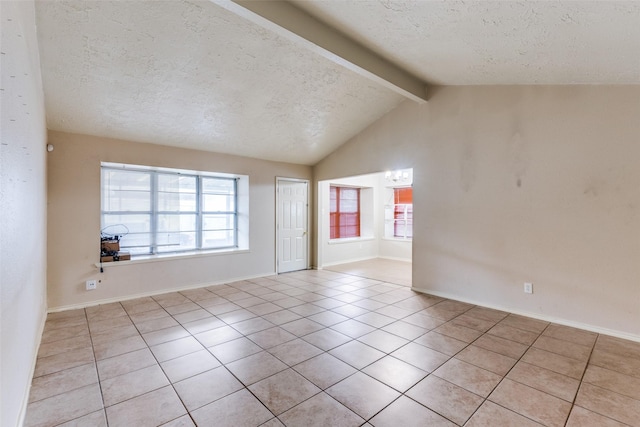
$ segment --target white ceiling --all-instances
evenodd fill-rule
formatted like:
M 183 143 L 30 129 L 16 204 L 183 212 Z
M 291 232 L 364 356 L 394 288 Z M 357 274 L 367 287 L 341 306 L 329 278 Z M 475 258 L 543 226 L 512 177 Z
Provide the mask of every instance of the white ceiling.
M 259 25 L 209 1 L 39 1 L 36 5 L 41 61 L 49 129 L 206 150 L 302 164 L 314 164 L 404 100 L 402 95 L 317 53 L 306 44 Z M 295 4 L 427 83 L 454 85 L 533 84 L 640 84 L 640 2 L 408 1 L 302 1 Z

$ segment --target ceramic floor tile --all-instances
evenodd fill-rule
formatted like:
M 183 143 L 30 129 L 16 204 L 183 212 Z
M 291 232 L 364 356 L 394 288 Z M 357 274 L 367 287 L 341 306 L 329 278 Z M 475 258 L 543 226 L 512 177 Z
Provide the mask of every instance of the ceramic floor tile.
M 57 427 L 107 427 L 106 415 L 104 410 L 100 410 L 89 414 L 58 425 Z
M 293 334 L 298 337 L 302 337 L 311 333 L 324 329 L 324 326 L 318 323 L 305 318 L 301 318 L 287 323 L 281 324 L 280 327 Z
M 149 348 L 159 363 L 168 360 L 205 349 L 194 337 L 189 336 L 189 337 L 182 338 L 153 346 Z
M 173 384 L 175 389 L 182 401 L 189 411 L 192 411 L 242 389 L 243 385 L 224 367 L 222 366 Z
M 369 310 L 347 303 L 330 310 L 334 312 L 350 318 L 356 317 L 365 313 L 369 312 Z
M 178 305 L 174 305 L 164 308 L 168 313 L 174 316 L 180 314 L 201 309 L 201 306 L 192 301 L 188 301 Z
M 471 392 L 484 397 L 488 396 L 500 381 L 502 377 L 484 369 L 456 359 L 450 359 L 439 368 L 432 373 L 437 376 L 461 387 Z
M 330 350 L 352 340 L 352 338 L 331 329 L 326 328 L 313 333 L 303 336 L 302 339 L 319 348 L 325 351 Z
M 223 314 L 241 309 L 241 307 L 235 304 L 230 302 L 225 302 L 227 303 L 217 304 L 213 306 L 207 306 L 205 309 L 212 314 L 216 316 L 219 316 Z
M 640 378 L 640 355 L 632 355 L 617 353 L 615 348 L 607 346 L 607 347 L 597 345 L 588 363 L 607 369 L 638 378 Z
M 253 313 L 245 309 L 240 309 L 238 310 L 231 311 L 224 313 L 218 314 L 216 317 L 224 322 L 229 325 L 253 318 L 258 316 Z M 271 320 L 266 317 L 268 316 L 263 316 L 264 319 Z M 275 324 L 275 322 L 271 322 Z
M 276 416 L 284 412 L 314 395 L 320 392 L 319 388 L 299 374 L 291 369 L 287 369 L 252 385 L 249 388 L 254 395 Z
M 128 316 L 123 316 L 119 317 L 111 318 L 105 320 L 97 321 L 89 321 L 89 329 L 91 334 L 95 334 L 104 333 L 114 328 L 126 326 L 133 326 L 133 323 Z
M 591 353 L 591 347 L 580 345 L 547 336 L 540 336 L 534 343 L 532 346 L 544 350 L 565 356 L 574 359 L 582 361 L 587 361 Z
M 102 398 L 99 386 L 97 383 L 60 394 L 32 403 L 28 405 L 26 419 L 24 423 L 25 427 L 40 426 L 48 426 L 60 424 L 88 414 L 96 411 L 102 408 Z
M 101 360 L 134 351 L 142 349 L 147 347 L 147 345 L 141 336 L 137 335 L 113 341 L 98 343 L 94 342 L 94 346 L 93 350 L 95 355 L 96 360 Z
M 389 332 L 393 334 L 409 340 L 413 340 L 426 333 L 429 330 L 404 321 L 397 321 L 380 329 L 384 331 Z
M 210 347 L 214 346 L 233 340 L 243 337 L 241 334 L 230 326 L 224 326 L 212 330 L 196 334 L 194 336 L 200 343 L 206 347 Z
M 327 427 L 325 426 L 338 427 L 352 427 L 361 426 L 364 420 L 356 414 L 335 400 L 324 393 L 319 393 L 300 404 L 280 415 L 279 418 L 288 426 Z
M 429 316 L 420 312 L 411 315 L 401 320 L 404 322 L 409 323 L 427 330 L 432 330 L 442 325 L 447 321 Z
M 100 380 L 104 380 L 150 366 L 155 365 L 157 362 L 150 350 L 147 347 L 139 350 L 127 353 L 114 357 L 101 360 L 97 362 L 97 367 L 100 378 Z
M 498 322 L 506 317 L 509 313 L 497 310 L 479 306 L 475 306 L 466 312 L 465 315 L 474 317 L 480 319 L 486 320 L 494 322 Z
M 519 362 L 509 373 L 506 378 L 508 378 L 536 389 L 572 403 L 576 395 L 580 381 L 534 365 L 529 364 L 525 362 Z
M 268 349 L 295 339 L 296 339 L 296 336 L 279 327 L 274 327 L 246 336 L 251 340 L 263 348 Z
M 319 355 L 292 367 L 307 379 L 323 390 L 331 386 L 356 372 L 356 369 L 326 352 Z
M 472 342 L 482 335 L 482 332 L 464 326 L 460 326 L 453 323 L 451 321 L 440 326 L 433 331 L 459 340 L 468 343 Z
M 100 382 L 105 406 L 110 406 L 162 387 L 170 384 L 162 370 L 157 364 L 152 366 L 135 371 L 105 380 Z
M 469 345 L 468 343 L 456 339 L 433 331 L 431 331 L 414 340 L 414 342 L 422 345 L 450 356 L 454 355 Z
M 300 305 L 289 308 L 289 310 L 301 316 L 306 317 L 321 313 L 326 310 L 314 304 L 308 303 L 304 304 Z
M 574 406 L 569 416 L 566 427 L 628 427 L 628 426 L 612 419 L 588 410 L 578 406 Z
M 82 348 L 80 349 L 72 350 L 67 352 L 41 358 L 37 360 L 34 374 L 34 378 L 50 374 L 94 362 L 93 350 L 90 348 Z
M 424 378 L 428 373 L 416 367 L 391 356 L 386 356 L 363 369 L 362 372 L 395 389 L 401 392 L 405 392 L 411 387 Z
M 510 410 L 496 404 L 490 401 L 485 401 L 465 425 L 465 427 L 539 427 L 543 425 Z
M 106 410 L 109 427 L 151 426 L 163 424 L 186 414 L 186 410 L 171 385 L 163 388 L 142 395 L 107 408 Z
M 535 319 L 513 314 L 510 314 L 502 320 L 499 324 L 510 326 L 516 328 L 533 332 L 539 334 L 543 332 L 549 325 L 549 322 L 544 321 Z
M 96 372 L 96 368 L 94 363 L 87 364 L 34 378 L 31 385 L 29 399 L 29 403 L 51 397 L 58 394 L 64 393 L 86 386 L 97 383 L 98 379 Z
M 426 372 L 432 372 L 449 359 L 447 355 L 436 351 L 415 343 L 410 343 L 390 354 L 394 357 L 404 361 Z
M 339 323 L 330 327 L 334 330 L 350 337 L 354 339 L 374 331 L 376 328 L 361 322 L 351 319 L 344 322 Z
M 376 310 L 376 313 L 382 314 L 389 317 L 399 320 L 412 314 L 414 312 L 393 305 L 389 305 Z
M 169 380 L 173 383 L 220 366 L 220 362 L 206 350 L 201 351 L 183 356 L 161 363 L 162 367 Z
M 79 315 L 81 316 L 77 316 L 55 319 L 47 319 L 46 324 L 45 322 L 44 332 L 47 332 L 53 329 L 82 326 L 86 326 L 88 325 L 86 317 Z
M 583 378 L 583 382 L 591 384 L 640 401 L 640 378 L 633 377 L 593 365 L 589 365 Z
M 371 419 L 370 424 L 376 427 L 395 427 L 399 426 L 408 427 L 422 427 L 426 426 L 433 427 L 454 427 L 455 424 L 409 398 L 402 396 Z
M 242 383 L 247 386 L 288 368 L 288 366 L 272 355 L 265 351 L 255 354 L 225 365 Z
M 50 356 L 78 349 L 91 347 L 92 345 L 91 339 L 89 334 L 83 334 L 78 336 L 46 343 L 41 343 L 38 353 L 38 358 Z
M 161 425 L 161 427 L 196 427 L 191 418 L 189 415 L 184 415 L 180 417 L 167 423 Z
M 551 337 L 576 344 L 591 347 L 595 344 L 598 334 L 596 333 L 565 326 L 550 324 L 545 330 L 542 335 Z
M 473 342 L 473 345 L 516 359 L 519 359 L 526 352 L 529 347 L 526 345 L 490 334 L 485 334 Z
M 545 368 L 550 370 L 570 377 L 576 379 L 581 379 L 587 363 L 560 355 L 531 347 L 524 355 L 521 360 L 528 363 Z
M 506 375 L 515 364 L 517 360 L 474 345 L 472 344 L 456 355 L 455 358 L 482 368 L 502 376 Z
M 459 425 L 463 425 L 483 402 L 483 398 L 451 383 L 441 379 L 432 374 L 421 381 L 409 390 L 406 395 L 439 414 Z
M 196 310 L 185 312 L 187 313 L 176 314 L 173 318 L 177 320 L 180 324 L 184 325 L 185 323 L 194 322 L 197 320 L 203 320 L 201 319 L 211 318 L 213 315 L 206 310 L 202 308 Z
M 43 333 L 41 341 L 43 343 L 48 343 L 60 340 L 72 338 L 77 337 L 80 335 L 89 335 L 89 328 L 85 325 L 80 326 L 70 327 L 69 328 L 55 329 L 50 330 Z
M 258 426 L 273 418 L 273 414 L 257 399 L 249 392 L 245 388 L 211 403 L 192 412 L 193 420 L 200 426 L 232 427 L 245 426 Z
M 327 389 L 326 393 L 363 418 L 368 419 L 374 415 L 400 396 L 400 393 L 378 381 L 360 372 L 358 372 L 353 375 L 334 385 Z
M 347 363 L 357 369 L 361 369 L 368 365 L 385 356 L 385 353 L 357 341 L 351 341 L 328 352 L 331 353 L 330 354 Z
M 358 341 L 362 342 L 372 347 L 385 353 L 391 353 L 409 342 L 409 341 L 396 335 L 380 330 L 376 330 L 368 334 L 362 336 L 358 338 Z
M 226 326 L 226 323 L 219 319 L 213 316 L 208 317 L 182 324 L 182 325 L 190 334 L 194 335 L 199 333 Z
M 91 333 L 91 340 L 94 347 L 100 346 L 100 345 L 108 343 L 126 338 L 140 335 L 139 331 L 133 324 L 114 328 L 101 333 Z
M 348 320 L 348 317 L 342 315 L 331 311 L 323 311 L 323 312 L 312 315 L 308 317 L 311 320 L 320 324 L 324 326 L 329 326 Z
M 381 328 L 395 322 L 395 319 L 375 312 L 370 312 L 356 317 L 354 320 L 364 323 L 376 328 Z
M 301 339 L 297 339 L 271 348 L 268 351 L 276 357 L 288 365 L 291 366 L 295 365 L 311 358 L 323 352 L 318 348 Z
M 209 348 L 209 350 L 221 363 L 225 364 L 262 351 L 260 347 L 245 337 L 234 340 Z
M 153 346 L 159 344 L 186 337 L 190 335 L 182 326 L 176 326 L 168 328 L 148 333 L 143 334 L 143 337 L 148 346 Z
M 139 333 L 144 334 L 176 326 L 179 326 L 179 324 L 174 318 L 170 317 L 161 318 L 144 322 L 138 323 L 135 326 L 139 332 Z
M 576 399 L 575 404 L 589 410 L 629 425 L 637 425 L 640 418 L 640 400 L 636 400 L 608 390 L 586 383 L 582 383 L 578 392 Z
M 477 330 L 484 333 L 493 327 L 497 322 L 482 319 L 469 315 L 466 313 L 452 319 L 451 323 L 457 326 L 461 326 Z
M 165 310 L 161 308 L 157 309 L 129 315 L 130 319 L 132 320 L 134 324 L 142 323 L 147 321 L 156 320 L 161 318 L 170 317 L 169 313 Z
M 571 407 L 571 403 L 505 378 L 491 395 L 489 400 L 499 405 L 518 413 L 544 425 L 549 427 L 564 426 L 569 414 Z
M 532 332 L 516 328 L 506 325 L 499 323 L 486 333 L 493 335 L 509 340 L 514 341 L 527 346 L 531 345 L 537 338 L 539 334 Z
M 285 323 L 291 322 L 302 318 L 303 317 L 288 310 L 281 310 L 276 312 L 265 315 L 263 318 L 271 322 L 276 325 L 281 325 Z

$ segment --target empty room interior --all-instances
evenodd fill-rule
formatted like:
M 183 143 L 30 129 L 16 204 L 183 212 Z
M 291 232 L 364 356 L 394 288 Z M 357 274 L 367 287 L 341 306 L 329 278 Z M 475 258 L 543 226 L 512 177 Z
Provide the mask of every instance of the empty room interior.
M 1 298 L 0 425 L 4 426 L 640 426 L 640 1 L 416 1 L 394 0 L 294 1 L 196 0 L 164 1 L 2 0 L 0 4 L 1 49 L 0 240 Z

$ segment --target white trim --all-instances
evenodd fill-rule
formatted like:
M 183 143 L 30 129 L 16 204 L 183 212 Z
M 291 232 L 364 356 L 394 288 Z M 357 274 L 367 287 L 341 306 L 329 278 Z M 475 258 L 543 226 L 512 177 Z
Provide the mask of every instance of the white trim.
M 105 304 L 130 300 L 145 297 L 161 295 L 163 294 L 207 287 L 227 284 L 240 281 L 272 276 L 276 274 L 275 272 L 267 272 L 260 274 L 226 279 L 214 282 L 187 285 L 163 290 L 159 292 L 148 292 L 118 297 L 109 298 L 82 303 L 50 308 L 48 309 L 48 313 L 52 313 L 57 312 L 85 308 Z
M 370 260 L 379 258 L 378 256 L 375 256 L 371 257 L 366 257 L 350 259 L 342 260 L 336 262 L 323 264 L 321 268 L 320 269 L 333 266 L 338 265 L 357 262 Z
M 209 256 L 217 256 L 250 253 L 250 249 L 221 249 L 223 250 L 187 252 L 178 254 L 174 253 L 151 255 L 143 255 L 137 256 L 133 259 L 124 261 L 106 262 L 96 262 L 94 265 L 98 268 L 102 267 L 106 268 L 131 265 L 144 263 L 164 261 L 197 258 Z
M 327 242 L 328 245 L 343 244 L 355 243 L 369 241 L 373 241 L 377 240 L 375 236 L 361 236 L 363 237 L 343 238 L 333 239 L 329 239 Z
M 505 307 L 483 303 L 479 303 L 470 299 L 461 298 L 457 295 L 452 294 L 445 292 L 433 291 L 422 289 L 412 286 L 411 290 L 436 296 L 455 300 L 467 303 L 528 317 L 557 324 L 576 328 L 601 334 L 638 342 L 640 342 L 640 335 L 631 334 L 580 322 L 576 322 L 562 318 L 519 310 L 514 310 L 513 308 Z
M 378 258 L 396 261 L 409 263 L 412 264 L 412 262 L 413 262 L 411 258 L 401 258 L 397 257 L 381 256 L 376 257 Z
M 35 372 L 39 351 L 46 322 L 47 316 L 48 311 L 45 304 L 43 304 L 44 310 L 42 314 L 41 319 L 39 330 L 36 336 L 37 341 L 35 346 L 36 350 L 32 361 L 29 377 L 29 383 L 26 389 L 26 393 L 22 400 L 22 404 L 20 409 L 18 422 L 17 426 L 23 426 L 26 419 L 27 407 L 28 407 L 31 388 L 32 382 Z

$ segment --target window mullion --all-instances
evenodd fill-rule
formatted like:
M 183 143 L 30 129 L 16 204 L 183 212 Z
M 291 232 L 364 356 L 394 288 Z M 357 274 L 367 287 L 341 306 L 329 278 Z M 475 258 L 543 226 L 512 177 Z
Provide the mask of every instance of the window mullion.
M 203 188 L 204 185 L 202 177 L 198 175 L 196 178 L 197 182 L 196 189 L 197 193 L 196 198 L 196 249 L 202 249 L 203 217 L 202 210 L 203 202 L 202 198 L 204 197 L 203 194 L 204 193 Z
M 154 172 L 150 172 L 151 176 L 151 218 L 151 254 L 158 254 L 157 240 L 158 226 L 158 205 L 157 174 Z

